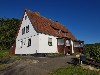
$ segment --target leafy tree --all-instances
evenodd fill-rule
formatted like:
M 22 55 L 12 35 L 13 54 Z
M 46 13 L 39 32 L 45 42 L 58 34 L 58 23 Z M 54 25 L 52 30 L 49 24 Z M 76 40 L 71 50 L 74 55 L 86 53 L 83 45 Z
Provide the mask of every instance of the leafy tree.
M 15 37 L 19 26 L 20 20 L 19 19 L 11 18 L 13 19 L 5 18 L 0 18 L 0 50 L 9 49 L 11 46 L 15 41 Z

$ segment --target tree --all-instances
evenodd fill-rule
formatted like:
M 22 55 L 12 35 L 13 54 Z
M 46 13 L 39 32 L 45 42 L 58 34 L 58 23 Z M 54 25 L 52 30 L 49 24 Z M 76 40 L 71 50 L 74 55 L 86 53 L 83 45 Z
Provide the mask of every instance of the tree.
M 9 49 L 11 46 L 15 41 L 15 37 L 20 23 L 20 20 L 19 19 L 11 18 L 13 19 L 5 18 L 0 18 L 0 50 L 7 49 Z

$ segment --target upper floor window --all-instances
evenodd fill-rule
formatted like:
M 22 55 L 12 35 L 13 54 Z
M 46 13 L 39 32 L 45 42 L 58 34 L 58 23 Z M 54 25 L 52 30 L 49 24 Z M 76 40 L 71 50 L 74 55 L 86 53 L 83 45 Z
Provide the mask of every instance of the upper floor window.
M 31 46 L 31 39 L 32 38 L 28 39 L 28 46 L 27 47 Z
M 27 16 L 25 16 L 25 21 L 27 18 Z
M 30 32 L 29 31 L 29 26 L 30 25 L 26 26 L 26 33 Z
M 22 35 L 25 34 L 25 26 L 22 30 Z
M 48 38 L 48 45 L 51 46 L 52 46 L 52 38 Z

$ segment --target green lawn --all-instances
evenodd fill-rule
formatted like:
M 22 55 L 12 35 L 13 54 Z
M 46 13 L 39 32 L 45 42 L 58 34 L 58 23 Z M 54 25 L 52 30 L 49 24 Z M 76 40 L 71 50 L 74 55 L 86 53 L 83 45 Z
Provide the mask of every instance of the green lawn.
M 84 69 L 83 68 L 78 66 L 74 66 L 70 65 L 70 66 L 63 68 L 61 68 L 49 74 L 50 75 L 100 75 L 100 72 L 93 71 Z

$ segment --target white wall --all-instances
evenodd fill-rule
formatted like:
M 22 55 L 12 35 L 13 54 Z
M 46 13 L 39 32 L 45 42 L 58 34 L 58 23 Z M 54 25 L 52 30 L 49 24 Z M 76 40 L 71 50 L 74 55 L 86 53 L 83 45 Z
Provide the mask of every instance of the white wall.
M 25 16 L 28 14 L 25 13 L 21 26 L 17 37 L 16 40 L 16 45 L 15 54 L 32 54 L 36 53 L 36 49 L 38 52 L 39 48 L 39 35 L 38 34 L 34 29 L 28 17 L 25 21 Z M 30 32 L 26 33 L 26 28 L 25 30 L 25 34 L 22 35 L 22 28 L 26 27 L 25 28 L 27 27 L 25 26 L 28 26 L 29 24 L 29 31 Z M 31 46 L 30 47 L 26 47 L 28 46 L 28 39 L 31 38 Z M 22 49 L 20 45 L 21 42 L 21 38 L 23 41 L 23 43 L 26 43 L 22 45 Z
M 52 36 L 39 33 L 39 53 L 58 53 L 57 44 L 57 38 L 56 40 L 57 37 Z M 48 38 L 52 38 L 52 46 L 49 46 L 48 43 Z

